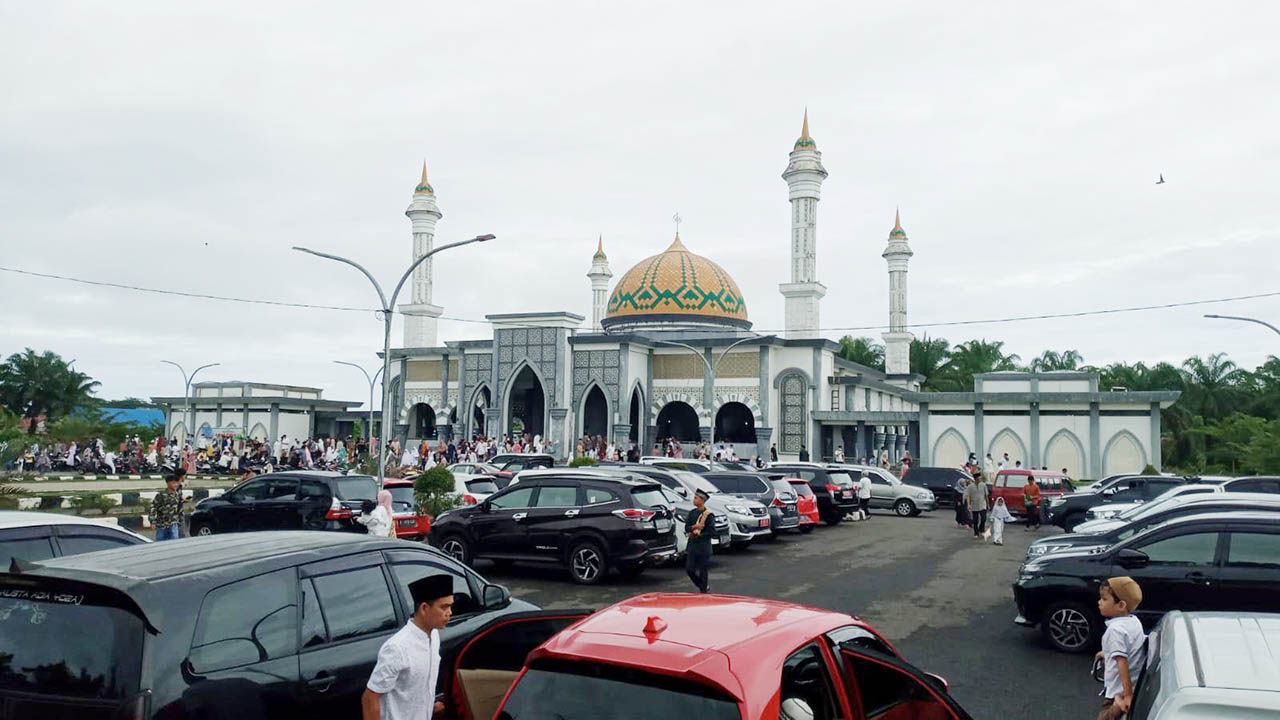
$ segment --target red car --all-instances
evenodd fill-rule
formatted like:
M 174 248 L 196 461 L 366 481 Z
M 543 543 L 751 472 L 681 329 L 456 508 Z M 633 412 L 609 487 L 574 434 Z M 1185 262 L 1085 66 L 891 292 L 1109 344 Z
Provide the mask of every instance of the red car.
M 591 614 L 572 611 L 538 611 L 504 616 L 472 637 L 445 668 L 444 686 L 450 717 L 466 720 L 556 718 L 563 720 L 672 717 L 706 720 L 776 720 L 783 718 L 870 720 L 972 720 L 948 694 L 945 680 L 922 672 L 903 661 L 889 642 L 854 616 L 772 600 L 713 594 L 651 593 L 630 598 Z M 523 651 L 539 637 L 550 637 L 525 656 Z
M 415 540 L 425 539 L 429 535 L 431 524 L 431 516 L 417 514 L 414 498 L 413 479 L 396 479 L 386 478 L 384 482 L 384 488 L 391 492 L 394 524 L 397 538 Z
M 800 516 L 800 532 L 806 534 L 812 531 L 821 521 L 816 495 L 806 480 L 799 478 L 786 478 L 797 494 L 797 510 Z
M 1000 471 L 992 483 L 991 492 L 991 501 L 993 505 L 996 498 L 1003 497 L 1010 513 L 1017 515 L 1026 515 L 1026 506 L 1024 496 L 1024 488 L 1033 478 L 1041 490 L 1041 503 L 1046 508 L 1052 499 L 1061 495 L 1074 492 L 1074 487 L 1067 476 L 1060 472 L 1015 468 Z

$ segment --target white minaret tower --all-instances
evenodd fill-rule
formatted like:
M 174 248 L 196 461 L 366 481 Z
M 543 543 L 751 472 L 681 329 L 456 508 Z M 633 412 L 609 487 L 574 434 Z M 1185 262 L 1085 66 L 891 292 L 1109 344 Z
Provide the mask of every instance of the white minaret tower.
M 889 234 L 887 246 L 882 255 L 887 261 L 889 276 L 889 331 L 882 335 L 885 342 L 885 361 L 886 373 L 890 375 L 906 375 L 910 373 L 910 346 L 913 336 L 907 329 L 907 284 L 908 262 L 913 253 L 908 244 L 908 239 L 900 223 L 899 214 L 895 210 L 895 225 Z
M 819 303 L 827 289 L 816 278 L 816 207 L 820 197 L 821 185 L 828 174 L 821 162 L 821 155 L 809 133 L 806 109 L 801 136 L 795 143 L 788 165 L 782 176 L 788 185 L 791 207 L 791 281 L 780 285 L 780 291 L 785 297 L 785 334 L 787 338 L 815 338 L 819 336 Z
M 415 268 L 411 282 L 411 303 L 400 305 L 400 312 L 405 313 L 404 330 L 404 347 L 435 347 L 437 340 L 437 318 L 443 313 L 443 308 L 432 304 L 432 258 Z M 432 250 L 436 223 L 443 216 L 438 208 L 432 187 L 428 182 L 426 166 L 424 161 L 421 179 L 414 192 L 412 201 L 405 213 L 412 223 L 413 243 L 412 261 Z
M 613 275 L 609 267 L 607 259 L 602 247 L 602 234 L 598 241 L 598 247 L 587 275 L 591 282 L 592 292 L 592 324 L 590 328 L 592 332 L 602 332 L 602 321 L 606 314 L 609 278 Z

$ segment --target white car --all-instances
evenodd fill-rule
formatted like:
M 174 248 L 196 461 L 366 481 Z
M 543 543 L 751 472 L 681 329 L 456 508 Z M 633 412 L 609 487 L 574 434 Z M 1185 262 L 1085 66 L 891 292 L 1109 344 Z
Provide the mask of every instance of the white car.
M 691 499 L 696 491 L 700 489 L 707 493 L 709 497 L 706 503 L 714 514 L 726 517 L 729 521 L 729 540 L 731 548 L 742 548 L 751 544 L 757 537 L 772 537 L 770 518 L 768 508 L 760 502 L 737 497 L 723 493 L 702 475 L 686 470 L 675 470 L 671 473 L 676 477 L 684 491 L 681 495 Z
M 65 514 L 28 511 L 0 511 L 0 571 L 8 571 L 11 561 L 15 559 L 37 562 L 55 557 L 91 552 L 150 542 L 147 538 L 109 522 Z
M 479 505 L 490 495 L 499 491 L 493 477 L 486 475 L 472 475 L 457 473 L 453 476 L 455 480 L 455 491 L 461 499 L 464 505 Z
M 1175 498 L 1196 494 L 1219 493 L 1223 492 L 1223 487 L 1219 485 L 1203 484 L 1188 484 L 1171 488 L 1149 502 L 1105 504 L 1090 509 L 1087 515 L 1089 519 L 1073 528 L 1073 533 L 1097 534 L 1109 531 L 1117 527 L 1128 523 L 1139 515 L 1155 511 L 1173 502 Z

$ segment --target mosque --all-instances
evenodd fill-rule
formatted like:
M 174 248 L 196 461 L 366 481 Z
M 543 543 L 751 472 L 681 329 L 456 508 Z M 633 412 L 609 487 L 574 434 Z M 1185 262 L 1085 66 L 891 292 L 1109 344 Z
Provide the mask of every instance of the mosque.
M 806 116 L 783 173 L 791 208 L 790 275 L 778 285 L 786 311 L 783 336 L 752 333 L 745 296 L 726 268 L 690 250 L 678 234 L 667 248 L 622 273 L 616 283 L 601 242 L 587 271 L 592 297 L 592 319 L 566 311 L 490 314 L 491 339 L 437 342 L 437 321 L 444 309 L 433 304 L 431 259 L 416 268 L 405 313 L 404 346 L 391 350 L 391 393 L 396 437 L 413 440 L 525 432 L 551 438 L 561 453 L 582 435 L 605 435 L 623 447 L 635 442 L 645 454 L 666 437 L 690 444 L 702 440 L 733 444 L 739 457 L 768 456 L 771 445 L 786 460 L 807 451 L 814 461 L 832 457 L 839 446 L 849 459 L 878 455 L 883 448 L 895 459 L 908 451 L 922 465 L 960 466 L 970 453 L 1021 460 L 1023 466 L 1065 468 L 1076 479 L 1161 467 L 1160 410 L 1176 401 L 1178 392 L 1099 392 L 1097 376 L 1086 372 L 994 373 L 976 376 L 974 392 L 921 392 L 922 376 L 910 373 L 907 277 L 913 250 L 897 216 L 882 253 L 890 279 L 885 372 L 839 358 L 838 344 L 820 335 L 820 304 L 826 290 L 817 273 L 817 211 L 826 172 Z M 412 222 L 414 260 L 430 250 L 441 213 L 425 168 L 406 214 Z

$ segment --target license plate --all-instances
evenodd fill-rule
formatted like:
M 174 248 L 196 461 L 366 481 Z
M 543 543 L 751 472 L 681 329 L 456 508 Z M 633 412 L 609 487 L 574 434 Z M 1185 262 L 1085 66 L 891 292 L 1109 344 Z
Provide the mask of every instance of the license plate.
M 842 493 L 842 497 L 847 498 L 851 498 L 852 496 L 852 491 L 848 490 L 844 490 Z
M 759 527 L 764 528 L 768 528 L 770 525 L 770 520 L 766 518 L 759 520 Z
M 657 530 L 661 532 L 664 532 L 672 528 L 672 520 L 660 518 L 655 521 L 655 525 Z
M 417 524 L 415 519 L 400 519 L 397 524 L 401 527 L 411 527 Z

